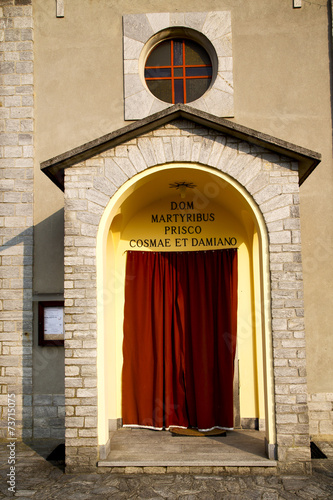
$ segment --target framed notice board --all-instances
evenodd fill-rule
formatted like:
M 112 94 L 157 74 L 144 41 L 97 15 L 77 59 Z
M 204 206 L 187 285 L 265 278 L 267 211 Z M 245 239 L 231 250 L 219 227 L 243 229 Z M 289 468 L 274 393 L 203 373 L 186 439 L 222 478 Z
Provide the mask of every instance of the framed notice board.
M 38 303 L 38 344 L 41 346 L 64 346 L 64 301 L 43 301 Z

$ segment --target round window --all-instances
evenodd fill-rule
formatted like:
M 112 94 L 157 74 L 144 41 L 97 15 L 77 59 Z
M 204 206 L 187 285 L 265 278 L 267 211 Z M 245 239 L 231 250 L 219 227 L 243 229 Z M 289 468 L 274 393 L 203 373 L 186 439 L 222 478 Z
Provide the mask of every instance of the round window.
M 179 103 L 189 103 L 199 98 L 206 92 L 210 85 L 212 77 L 212 65 L 211 60 L 207 52 L 201 45 L 194 41 L 189 39 L 174 38 L 163 41 L 154 47 L 146 59 L 145 68 L 145 81 L 150 91 L 154 96 L 163 101 L 174 104 Z

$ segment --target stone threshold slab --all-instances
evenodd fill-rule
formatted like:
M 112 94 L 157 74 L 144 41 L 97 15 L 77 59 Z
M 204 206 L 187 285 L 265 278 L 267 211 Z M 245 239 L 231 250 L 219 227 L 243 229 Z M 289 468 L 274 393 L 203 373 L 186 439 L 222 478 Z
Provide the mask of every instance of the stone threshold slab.
M 165 468 L 184 467 L 188 468 L 217 467 L 237 468 L 242 467 L 273 468 L 277 466 L 277 461 L 269 459 L 265 454 L 264 432 L 252 430 L 240 430 L 228 431 L 226 436 L 209 436 L 199 437 L 175 435 L 165 431 L 155 431 L 144 429 L 121 428 L 110 435 L 110 450 L 107 456 L 99 459 L 98 467 L 126 467 L 139 467 L 147 468 L 156 467 Z
M 223 460 L 219 461 L 215 460 L 164 460 L 162 459 L 157 461 L 141 460 L 110 460 L 106 459 L 98 462 L 98 467 L 175 467 L 208 467 L 206 466 L 215 467 L 277 467 L 277 461 L 273 460 L 251 460 L 237 461 Z

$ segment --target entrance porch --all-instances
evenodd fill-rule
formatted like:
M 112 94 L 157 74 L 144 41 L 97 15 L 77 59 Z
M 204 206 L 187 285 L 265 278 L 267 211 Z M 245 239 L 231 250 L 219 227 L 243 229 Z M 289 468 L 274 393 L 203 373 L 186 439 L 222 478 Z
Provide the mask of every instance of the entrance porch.
M 44 163 L 41 168 L 60 186 L 65 188 L 65 357 L 66 419 L 66 465 L 69 471 L 88 470 L 95 465 L 102 450 L 109 448 L 116 452 L 116 436 L 129 431 L 118 431 L 109 443 L 109 422 L 122 418 L 121 384 L 124 308 L 125 252 L 157 244 L 170 251 L 196 249 L 213 250 L 220 245 L 237 246 L 242 269 L 239 289 L 237 342 L 239 366 L 240 418 L 265 418 L 266 432 L 259 457 L 272 466 L 274 461 L 265 459 L 264 448 L 272 459 L 278 454 L 278 461 L 305 464 L 310 460 L 306 377 L 305 372 L 306 358 L 303 314 L 300 233 L 298 186 L 320 161 L 318 154 L 181 105 L 178 105 Z M 183 465 L 192 452 L 182 442 L 194 443 L 196 457 L 205 455 L 204 450 L 198 454 L 199 440 L 220 447 L 215 465 L 227 464 L 231 457 L 239 465 L 242 458 L 227 452 L 226 439 L 235 452 L 242 451 L 253 454 L 253 449 L 230 444 L 233 433 L 224 439 L 166 437 L 177 446 L 172 457 Z M 159 442 L 153 458 L 150 442 L 138 443 L 139 456 L 155 466 L 161 457 L 166 461 L 168 448 Z M 188 213 L 181 209 L 184 196 L 189 205 Z M 180 209 L 175 215 L 172 209 L 177 199 Z M 175 185 L 185 187 L 185 192 L 175 191 Z M 121 448 L 117 460 L 125 455 L 125 449 Z M 131 438 L 131 451 L 136 449 Z M 215 454 L 209 449 L 209 459 Z

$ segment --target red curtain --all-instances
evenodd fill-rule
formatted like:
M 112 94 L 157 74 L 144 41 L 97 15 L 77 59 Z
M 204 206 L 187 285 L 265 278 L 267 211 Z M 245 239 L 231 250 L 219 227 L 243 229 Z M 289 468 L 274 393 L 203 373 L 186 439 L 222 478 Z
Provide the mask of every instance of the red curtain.
M 124 357 L 122 381 L 122 409 L 123 425 L 144 426 L 161 429 L 173 426 L 190 427 L 206 430 L 216 427 L 233 428 L 233 372 L 236 343 L 237 319 L 237 249 L 219 251 L 197 252 L 128 252 L 126 270 L 123 353 Z

